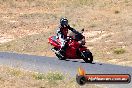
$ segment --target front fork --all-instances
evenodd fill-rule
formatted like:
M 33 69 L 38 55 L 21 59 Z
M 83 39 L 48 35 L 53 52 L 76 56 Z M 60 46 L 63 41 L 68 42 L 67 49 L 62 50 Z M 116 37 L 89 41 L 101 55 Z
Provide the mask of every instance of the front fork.
M 84 53 L 89 51 L 90 50 L 86 48 L 88 47 L 83 46 L 80 48 L 79 49 L 81 55 L 80 56 L 84 58 L 86 58 L 86 55 L 85 57 Z
M 51 50 L 56 54 L 61 55 L 59 56 L 64 57 L 63 54 L 62 56 L 58 50 L 55 49 L 57 48 L 52 48 Z
M 89 51 L 90 50 L 86 48 L 88 47 L 82 46 L 83 47 L 79 48 L 80 53 L 81 52 L 85 51 Z

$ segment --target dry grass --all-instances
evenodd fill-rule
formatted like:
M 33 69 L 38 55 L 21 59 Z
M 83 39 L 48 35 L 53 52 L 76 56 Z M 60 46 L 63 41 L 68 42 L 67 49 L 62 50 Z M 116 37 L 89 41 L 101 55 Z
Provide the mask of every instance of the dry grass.
M 75 79 L 73 79 L 69 77 L 68 78 L 63 76 L 63 74 L 57 72 L 53 73 L 54 72 L 50 73 L 39 73 L 28 71 L 23 70 L 23 69 L 7 67 L 3 66 L 0 66 L 0 87 L 3 88 L 79 88 L 81 87 L 76 83 Z M 80 88 L 87 88 L 87 87 L 92 88 L 101 88 L 103 87 L 93 84 L 87 84 L 89 85 L 85 85 Z
M 96 60 L 109 63 L 113 63 L 122 65 L 127 66 L 131 66 L 132 64 L 132 53 L 131 55 L 132 48 L 131 43 L 132 45 L 132 29 L 131 31 L 132 23 L 132 12 L 132 1 L 130 0 L 75 0 L 9 0 L 11 1 L 5 0 L 1 0 L 0 3 L 0 12 L 1 10 L 0 17 L 0 50 L 3 51 L 12 51 L 21 53 L 25 53 L 39 55 L 54 56 L 54 54 L 48 49 L 50 48 L 47 42 L 47 38 L 51 35 L 55 34 L 55 32 L 59 22 L 59 20 L 62 16 L 66 16 L 68 18 L 71 25 L 72 26 L 78 30 L 85 28 L 85 33 L 87 41 L 86 47 L 87 45 L 93 53 L 94 55 L 95 60 Z M 122 48 L 126 51 L 122 54 L 116 55 L 118 54 L 113 53 L 115 48 Z

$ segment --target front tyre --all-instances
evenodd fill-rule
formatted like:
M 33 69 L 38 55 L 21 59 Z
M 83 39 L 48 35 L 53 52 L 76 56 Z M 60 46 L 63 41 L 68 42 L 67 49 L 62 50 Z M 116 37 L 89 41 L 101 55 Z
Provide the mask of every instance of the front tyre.
M 93 61 L 93 56 L 91 52 L 89 51 L 84 51 L 82 52 L 81 52 L 83 59 L 86 63 L 92 63 Z
M 59 60 L 66 60 L 66 58 L 61 56 L 62 55 L 56 54 L 56 56 L 57 56 Z
M 54 47 L 53 49 L 52 47 L 52 51 L 56 53 L 55 54 L 58 58 L 59 60 L 63 60 L 67 59 L 63 56 L 61 54 L 58 50 L 58 49 Z

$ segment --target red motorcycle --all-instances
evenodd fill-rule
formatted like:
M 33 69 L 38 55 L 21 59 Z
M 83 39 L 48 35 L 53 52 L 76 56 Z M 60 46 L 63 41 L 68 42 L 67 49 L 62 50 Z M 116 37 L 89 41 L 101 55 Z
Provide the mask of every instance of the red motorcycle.
M 56 56 L 61 60 L 72 59 L 82 59 L 87 63 L 92 63 L 93 59 L 93 55 L 92 54 L 89 50 L 85 45 L 85 36 L 82 35 L 82 34 L 84 31 L 84 29 L 82 29 L 80 34 L 77 30 L 76 33 L 74 33 L 72 32 L 67 38 L 66 43 L 66 47 L 65 56 L 62 56 L 64 55 L 60 52 L 59 51 L 61 47 L 60 44 L 61 44 L 59 40 L 56 36 L 53 36 L 49 37 L 48 42 L 54 47 L 51 49 L 54 53 L 55 51 Z

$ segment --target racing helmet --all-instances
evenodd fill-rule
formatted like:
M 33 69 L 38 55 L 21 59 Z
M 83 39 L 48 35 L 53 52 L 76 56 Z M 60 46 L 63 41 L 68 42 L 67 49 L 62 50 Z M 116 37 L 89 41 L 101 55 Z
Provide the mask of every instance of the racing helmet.
M 61 18 L 60 21 L 60 25 L 63 27 L 67 27 L 68 25 L 68 20 L 65 18 Z

